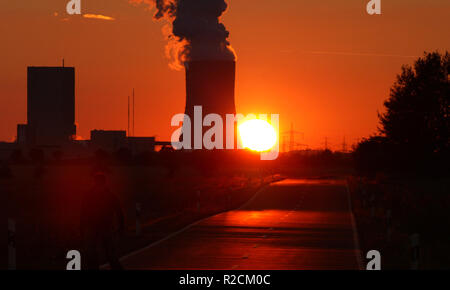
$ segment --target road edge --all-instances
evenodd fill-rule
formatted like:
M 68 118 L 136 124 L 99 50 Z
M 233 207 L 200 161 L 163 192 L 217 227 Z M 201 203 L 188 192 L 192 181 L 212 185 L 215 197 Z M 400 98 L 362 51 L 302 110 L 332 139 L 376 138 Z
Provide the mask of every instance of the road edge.
M 119 258 L 119 261 L 123 262 L 125 260 L 129 258 L 145 251 L 166 241 L 180 234 L 198 224 L 208 219 L 217 215 L 223 214 L 224 212 L 209 216 L 197 221 L 190 224 L 181 229 L 170 234 L 163 238 L 148 245 L 143 248 L 134 251 Z M 240 210 L 244 208 L 254 201 L 259 194 L 268 188 L 273 183 L 269 183 L 261 188 L 244 204 L 235 209 L 227 210 L 229 211 Z M 105 269 L 109 266 L 109 262 L 100 266 L 100 269 Z M 279 181 L 274 181 L 277 182 Z
M 356 247 L 355 252 L 355 257 L 357 261 L 358 266 L 358 270 L 364 270 L 362 256 L 361 248 L 360 247 L 358 231 L 352 206 L 351 199 L 350 188 L 349 190 L 348 180 L 346 180 L 346 188 L 348 200 L 348 206 L 350 214 L 351 222 L 353 230 L 353 236 L 355 247 Z

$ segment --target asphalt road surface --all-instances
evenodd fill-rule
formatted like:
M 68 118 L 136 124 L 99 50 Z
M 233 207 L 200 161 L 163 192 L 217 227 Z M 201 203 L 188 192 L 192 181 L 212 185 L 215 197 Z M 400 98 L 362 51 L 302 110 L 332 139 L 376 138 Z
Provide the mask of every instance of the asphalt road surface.
M 248 203 L 240 209 L 227 212 L 211 217 L 173 235 L 165 240 L 131 254 L 123 259 L 123 264 L 126 269 L 199 269 L 203 270 L 222 269 L 251 270 L 283 270 L 316 269 L 324 270 L 339 269 L 360 269 L 360 256 L 357 239 L 357 235 L 349 206 L 349 201 L 345 181 L 335 180 L 311 180 L 289 179 L 274 184 L 262 190 Z

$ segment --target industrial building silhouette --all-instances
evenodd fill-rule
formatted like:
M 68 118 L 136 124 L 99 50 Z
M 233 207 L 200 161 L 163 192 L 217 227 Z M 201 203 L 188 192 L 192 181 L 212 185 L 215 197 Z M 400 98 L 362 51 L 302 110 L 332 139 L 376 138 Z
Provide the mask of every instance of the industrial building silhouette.
M 17 129 L 17 137 L 14 143 L 2 144 L 1 148 L 2 154 L 15 148 L 26 149 L 41 149 L 47 153 L 51 153 L 57 150 L 64 151 L 66 156 L 81 157 L 100 149 L 105 151 L 114 152 L 124 148 L 130 150 L 133 155 L 156 150 L 156 146 L 171 147 L 171 142 L 157 142 L 155 137 L 144 137 L 134 136 L 134 89 L 132 104 L 133 128 L 130 134 L 130 98 L 128 102 L 128 132 L 124 130 L 92 130 L 90 140 L 78 140 L 75 113 L 76 96 L 75 87 L 75 67 L 66 67 L 64 65 L 55 67 L 33 66 L 27 68 L 27 124 L 18 124 Z M 202 106 L 204 116 L 208 114 L 219 114 L 225 121 L 227 114 L 236 114 L 235 101 L 235 79 L 236 61 L 220 60 L 199 60 L 186 63 L 186 102 L 185 113 L 194 121 L 194 106 Z M 223 140 L 225 149 L 226 136 L 224 131 Z M 236 146 L 237 138 L 236 129 L 234 139 Z M 203 127 L 203 134 L 209 128 Z M 187 132 L 183 131 L 181 138 Z M 195 136 L 191 130 L 191 136 Z M 192 139 L 192 149 L 194 144 Z
M 156 142 L 155 137 L 143 137 L 131 136 L 126 130 L 91 130 L 91 140 L 78 140 L 75 118 L 75 106 L 76 102 L 75 85 L 75 68 L 62 66 L 53 67 L 33 66 L 27 68 L 27 124 L 17 124 L 17 137 L 15 143 L 2 143 L 0 152 L 5 156 L 18 148 L 27 150 L 36 149 L 41 149 L 46 153 L 51 153 L 58 149 L 65 152 L 67 156 L 84 156 L 98 150 L 113 152 L 123 148 L 129 149 L 132 154 L 139 154 L 145 152 L 154 152 L 156 146 L 170 146 L 170 142 Z
M 75 68 L 71 67 L 28 67 L 27 74 L 27 125 L 18 125 L 17 136 L 17 143 L 32 146 L 44 147 L 61 146 L 67 144 L 76 137 L 75 112 Z

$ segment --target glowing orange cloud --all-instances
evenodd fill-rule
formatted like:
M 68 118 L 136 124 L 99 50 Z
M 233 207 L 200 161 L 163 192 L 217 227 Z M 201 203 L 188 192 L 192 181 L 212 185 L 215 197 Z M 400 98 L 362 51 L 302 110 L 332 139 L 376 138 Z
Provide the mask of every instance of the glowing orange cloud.
M 83 14 L 84 19 L 85 18 L 96 19 L 103 20 L 114 21 L 115 19 L 115 18 L 108 16 L 97 14 Z

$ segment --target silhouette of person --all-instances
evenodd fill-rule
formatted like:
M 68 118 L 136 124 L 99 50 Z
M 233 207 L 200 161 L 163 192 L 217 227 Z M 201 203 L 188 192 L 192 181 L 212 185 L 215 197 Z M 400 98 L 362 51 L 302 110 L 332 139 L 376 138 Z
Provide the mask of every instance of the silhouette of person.
M 102 173 L 96 173 L 94 176 L 94 185 L 92 189 L 84 195 L 82 201 L 80 225 L 81 231 L 81 235 L 85 251 L 88 270 L 99 270 L 99 255 L 98 246 L 103 250 L 110 265 L 112 270 L 122 270 L 122 267 L 117 256 L 117 252 L 115 240 L 117 231 L 122 234 L 124 230 L 124 215 L 118 199 L 109 189 L 106 182 L 106 176 Z

